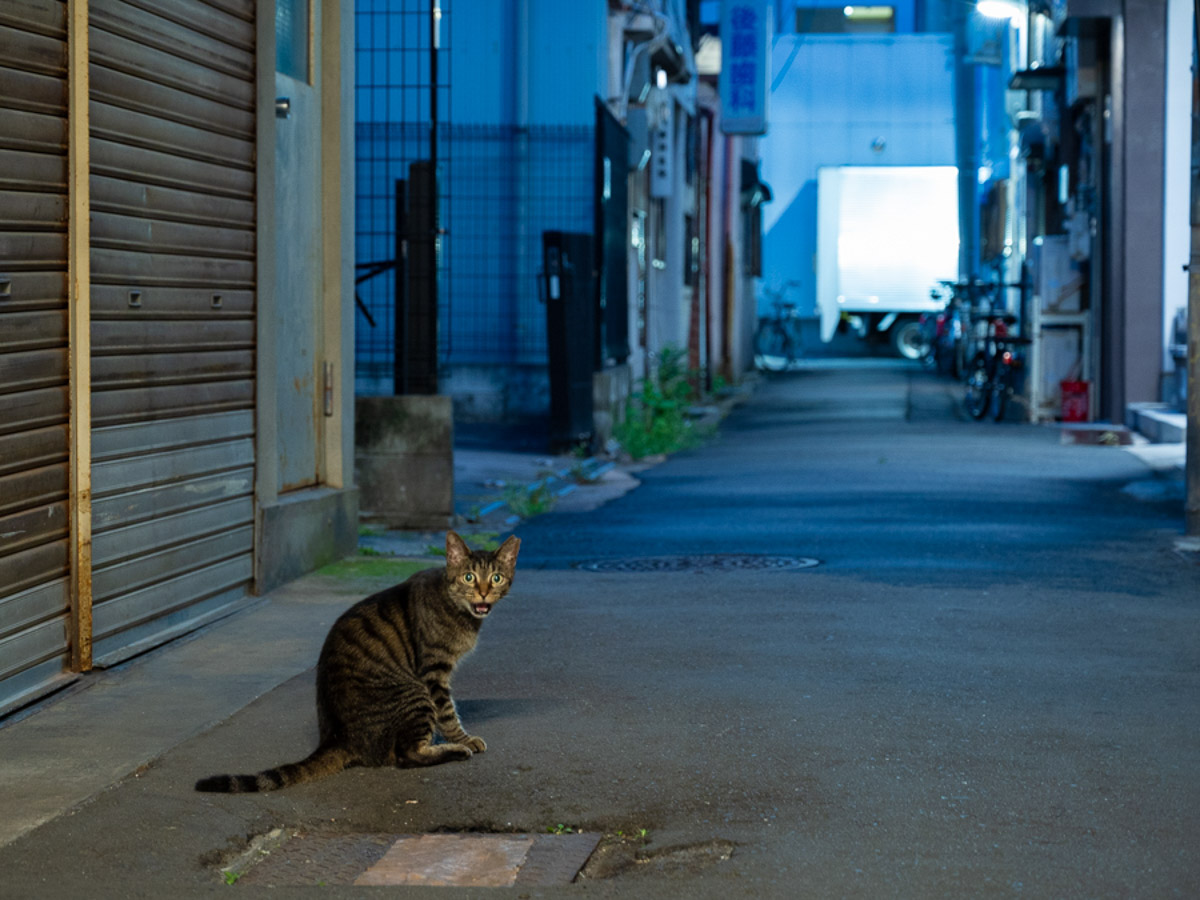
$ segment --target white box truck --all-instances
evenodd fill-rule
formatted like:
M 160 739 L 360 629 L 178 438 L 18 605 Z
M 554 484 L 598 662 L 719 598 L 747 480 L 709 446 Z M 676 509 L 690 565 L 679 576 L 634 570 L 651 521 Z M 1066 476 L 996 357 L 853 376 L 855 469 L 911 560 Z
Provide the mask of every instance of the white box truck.
M 829 342 L 843 319 L 853 326 L 861 337 L 887 337 L 902 356 L 915 359 L 923 351 L 918 320 L 921 313 L 941 309 L 943 302 L 930 297 L 938 282 L 958 279 L 959 238 L 957 168 L 952 166 L 837 166 L 818 169 L 817 303 L 822 341 Z

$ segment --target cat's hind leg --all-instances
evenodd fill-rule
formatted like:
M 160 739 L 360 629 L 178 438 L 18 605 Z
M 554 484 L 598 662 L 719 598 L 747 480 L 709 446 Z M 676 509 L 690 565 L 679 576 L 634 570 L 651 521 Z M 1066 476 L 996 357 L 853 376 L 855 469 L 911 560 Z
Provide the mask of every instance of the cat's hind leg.
M 451 742 L 434 744 L 434 731 L 437 718 L 436 708 L 426 692 L 420 701 L 406 705 L 395 730 L 394 751 L 396 766 L 427 766 L 468 759 L 473 755 L 472 749 L 464 743 Z
M 450 687 L 450 677 L 453 667 L 452 662 L 434 662 L 426 664 L 419 675 L 433 706 L 433 720 L 436 731 L 446 742 L 463 745 L 475 753 L 484 752 L 487 744 L 480 737 L 469 735 L 464 729 L 452 699 Z
M 434 736 L 434 716 L 430 715 L 418 723 L 411 720 L 407 723 L 408 727 L 401 729 L 397 736 L 395 747 L 396 764 L 402 766 L 428 766 L 448 762 L 469 759 L 473 754 L 472 749 L 463 743 L 451 742 L 435 744 L 433 740 Z
M 464 744 L 452 743 L 432 744 L 432 736 L 423 741 L 403 748 L 397 747 L 398 765 L 425 766 L 436 765 L 444 762 L 459 761 L 468 759 L 473 755 L 473 751 Z

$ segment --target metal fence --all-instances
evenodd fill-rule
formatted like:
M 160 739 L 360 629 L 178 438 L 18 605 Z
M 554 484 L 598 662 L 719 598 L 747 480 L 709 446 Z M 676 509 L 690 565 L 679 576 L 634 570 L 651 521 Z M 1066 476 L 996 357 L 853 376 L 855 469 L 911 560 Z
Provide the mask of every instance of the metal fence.
M 536 366 L 546 362 L 545 311 L 539 300 L 542 232 L 548 229 L 592 233 L 594 226 L 595 130 L 590 126 L 538 126 L 532 127 L 447 125 L 439 129 L 443 236 L 439 312 L 439 358 L 441 365 Z M 425 123 L 358 122 L 357 249 L 359 264 L 392 258 L 395 251 L 395 180 L 407 177 L 410 147 L 420 149 Z M 390 393 L 394 355 L 394 278 L 391 271 L 359 285 L 360 311 L 357 325 L 356 372 L 358 393 Z
M 543 364 L 546 359 L 545 309 L 539 301 L 543 231 L 550 230 L 592 232 L 594 225 L 594 130 L 590 127 L 536 127 L 525 129 L 498 127 L 456 127 L 453 132 L 457 169 L 446 196 L 449 221 L 446 246 L 451 307 L 446 325 L 448 333 L 447 364 Z
M 356 0 L 356 261 L 361 278 L 370 272 L 369 264 L 393 261 L 396 256 L 395 217 L 395 180 L 408 178 L 411 164 L 431 158 L 434 71 L 430 57 L 432 8 L 430 0 Z M 363 394 L 391 394 L 393 387 L 396 336 L 395 305 L 395 269 L 385 268 L 359 285 L 356 330 L 356 390 Z M 449 108 L 452 0 L 441 0 L 436 75 L 436 97 L 440 120 L 436 154 L 442 179 L 453 169 L 452 148 L 446 140 L 445 115 Z M 440 315 L 446 313 L 448 299 L 443 292 L 439 299 Z M 443 257 L 438 266 L 440 279 L 445 277 Z

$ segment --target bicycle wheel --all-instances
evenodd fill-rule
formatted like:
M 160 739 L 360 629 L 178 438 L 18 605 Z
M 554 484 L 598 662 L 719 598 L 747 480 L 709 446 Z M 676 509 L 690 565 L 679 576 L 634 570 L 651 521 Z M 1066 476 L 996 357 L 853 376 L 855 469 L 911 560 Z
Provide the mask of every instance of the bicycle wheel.
M 790 360 L 791 341 L 785 330 L 777 322 L 766 320 L 760 326 L 755 337 L 756 362 L 759 368 L 766 371 L 779 372 L 787 368 Z
M 1012 381 L 1012 369 L 1010 365 L 1000 362 L 997 366 L 997 370 L 989 405 L 989 413 L 994 421 L 1001 422 L 1005 414 Z
M 967 372 L 964 402 L 965 409 L 972 418 L 980 420 L 986 415 L 992 402 L 993 386 L 989 373 L 988 356 L 982 351 L 978 351 L 972 360 Z

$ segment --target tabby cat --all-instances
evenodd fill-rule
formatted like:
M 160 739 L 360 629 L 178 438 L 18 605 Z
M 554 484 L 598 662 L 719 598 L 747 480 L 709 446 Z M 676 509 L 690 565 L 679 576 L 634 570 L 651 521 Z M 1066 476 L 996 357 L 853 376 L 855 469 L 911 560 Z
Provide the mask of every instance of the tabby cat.
M 218 775 L 199 780 L 194 787 L 199 791 L 236 793 L 273 790 L 330 775 L 350 766 L 421 766 L 466 759 L 487 748 L 482 738 L 466 734 L 452 701 L 449 682 L 456 663 L 475 646 L 482 620 L 511 587 L 520 541 L 512 535 L 495 552 L 473 551 L 452 530 L 446 536 L 446 566 L 416 573 L 406 581 L 358 602 L 339 617 L 325 640 L 317 665 L 317 706 L 320 741 L 316 750 L 306 759 L 251 775 Z M 446 742 L 434 743 L 435 730 Z

